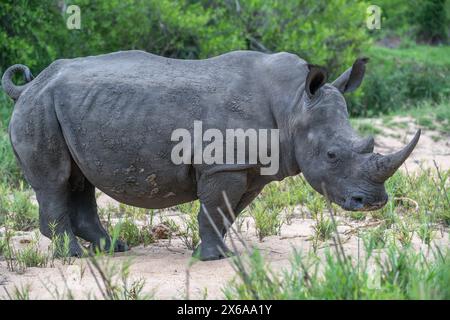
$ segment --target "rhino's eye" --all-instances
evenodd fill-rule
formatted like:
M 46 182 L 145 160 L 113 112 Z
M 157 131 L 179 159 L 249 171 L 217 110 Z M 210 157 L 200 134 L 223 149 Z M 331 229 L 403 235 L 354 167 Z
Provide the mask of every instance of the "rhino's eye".
M 337 158 L 336 153 L 332 152 L 333 151 L 328 151 L 327 154 L 328 159 L 333 160 Z
M 332 146 L 332 147 L 326 149 L 326 151 L 324 155 L 325 160 L 334 165 L 335 164 L 338 162 L 341 157 L 341 151 L 336 146 Z

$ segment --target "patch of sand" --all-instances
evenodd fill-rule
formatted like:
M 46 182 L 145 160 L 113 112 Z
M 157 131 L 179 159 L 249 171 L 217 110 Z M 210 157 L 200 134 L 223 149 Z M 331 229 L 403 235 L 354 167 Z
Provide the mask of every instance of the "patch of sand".
M 422 128 L 421 137 L 415 149 L 406 162 L 401 168 L 403 170 L 415 171 L 421 168 L 434 168 L 434 160 L 438 165 L 441 170 L 450 170 L 450 133 L 445 133 L 425 128 Z M 391 122 L 393 126 L 389 127 L 383 126 L 382 119 L 377 119 L 371 120 L 371 124 L 380 129 L 382 133 L 375 136 L 375 151 L 384 154 L 394 152 L 400 149 L 408 143 L 413 137 L 419 127 L 418 127 L 413 118 L 409 117 L 394 117 Z

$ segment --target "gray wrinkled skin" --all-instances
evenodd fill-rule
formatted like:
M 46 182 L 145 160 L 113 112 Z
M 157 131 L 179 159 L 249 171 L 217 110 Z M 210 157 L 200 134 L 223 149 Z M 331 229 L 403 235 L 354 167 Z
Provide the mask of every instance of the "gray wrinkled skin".
M 348 210 L 373 210 L 381 207 L 388 201 L 383 183 L 403 162 L 417 143 L 419 133 L 406 148 L 391 156 L 373 154 L 373 138 L 360 139 L 349 125 L 346 103 L 342 94 L 356 89 L 362 81 L 366 59 L 360 59 L 332 84 L 326 84 L 326 73 L 322 68 L 310 65 L 295 55 L 286 53 L 268 54 L 240 50 L 205 60 L 178 60 L 165 58 L 140 51 L 127 51 L 91 57 L 55 61 L 34 79 L 26 66 L 16 65 L 7 70 L 2 80 L 3 88 L 16 102 L 9 129 L 13 149 L 26 178 L 36 193 L 40 209 L 40 230 L 46 237 L 52 237 L 50 225 L 56 223 L 56 234 L 68 233 L 70 240 L 71 255 L 81 255 L 82 251 L 76 237 L 80 237 L 99 247 L 102 240 L 109 248 L 111 239 L 99 221 L 95 196 L 95 186 L 116 200 L 130 205 L 147 208 L 163 208 L 199 199 L 203 207 L 198 216 L 201 242 L 197 250 L 202 260 L 220 259 L 228 251 L 222 239 L 228 228 L 218 211 L 228 212 L 222 193 L 226 192 L 231 206 L 237 214 L 249 205 L 267 183 L 303 172 L 306 179 L 319 192 L 326 192 L 330 199 Z M 224 132 L 226 128 L 280 129 L 280 170 L 275 176 L 260 176 L 259 165 L 174 165 L 170 158 L 172 148 L 177 142 L 170 142 L 172 131 L 178 128 L 192 129 L 194 120 L 203 120 L 203 129 L 216 128 Z M 29 83 L 16 87 L 10 80 L 15 71 L 23 71 Z M 205 207 L 223 236 L 217 235 L 205 212 Z M 115 251 L 127 250 L 125 244 L 117 243 Z

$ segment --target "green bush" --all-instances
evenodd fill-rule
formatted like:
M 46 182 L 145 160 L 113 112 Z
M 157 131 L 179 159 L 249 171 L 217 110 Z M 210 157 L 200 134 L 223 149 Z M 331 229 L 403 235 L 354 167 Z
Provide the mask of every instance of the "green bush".
M 38 208 L 30 199 L 30 192 L 20 187 L 20 189 L 12 191 L 9 195 L 0 187 L 2 199 L 0 199 L 0 214 L 2 214 L 2 218 L 0 218 L 0 224 L 2 221 L 9 224 L 12 229 L 26 231 L 31 230 L 38 227 Z
M 40 70 L 48 61 L 53 60 L 57 56 L 54 48 L 56 43 L 60 42 L 59 35 L 64 23 L 56 1 L 52 0 L 8 0 L 0 2 L 0 72 L 4 71 L 8 66 L 17 63 L 21 63 L 26 64 L 32 68 L 37 68 Z
M 411 27 L 411 0 L 398 0 L 394 1 L 390 0 L 374 0 L 371 4 L 379 6 L 381 9 L 381 29 L 372 31 L 372 35 L 379 38 L 386 37 L 398 36 L 403 37 L 406 35 L 412 36 Z
M 321 0 L 312 2 L 305 0 L 288 0 L 284 1 L 270 0 L 254 0 L 250 1 L 218 1 L 213 4 L 209 1 L 202 1 L 214 9 L 211 31 L 213 35 L 224 32 L 225 39 L 233 44 L 228 48 L 220 48 L 220 52 L 216 50 L 206 50 L 206 55 L 217 54 L 232 48 L 237 48 L 271 52 L 284 51 L 295 53 L 304 59 L 312 63 L 326 65 L 334 73 L 343 70 L 351 64 L 355 58 L 368 44 L 365 26 L 365 10 L 368 5 L 365 1 L 329 1 Z
M 0 70 L 14 63 L 28 64 L 36 73 L 55 59 L 98 54 L 120 50 L 139 49 L 169 57 L 186 58 L 204 58 L 239 49 L 249 49 L 263 51 L 291 51 L 314 63 L 326 64 L 332 71 L 349 64 L 368 42 L 365 27 L 365 1 L 351 0 L 326 1 L 288 0 L 284 1 L 270 0 L 235 1 L 183 0 L 179 1 L 169 0 L 151 1 L 129 0 L 79 0 L 73 2 L 48 0 L 41 1 L 7 0 L 0 3 Z M 81 30 L 70 30 L 66 28 L 67 14 L 64 9 L 70 4 L 77 4 L 81 10 Z
M 5 183 L 14 186 L 19 186 L 20 183 L 24 182 L 23 176 L 15 158 L 10 142 L 9 136 L 7 132 L 7 129 L 10 117 L 13 107 L 11 100 L 4 94 L 3 90 L 0 90 L 0 184 Z
M 417 2 L 413 17 L 418 26 L 417 31 L 418 39 L 433 44 L 446 42 L 447 36 L 448 20 L 446 16 L 446 10 L 445 6 L 446 0 L 422 0 Z
M 415 106 L 422 100 L 428 100 L 434 102 L 439 102 L 450 97 L 450 79 L 447 75 L 450 71 L 450 61 L 446 56 L 450 55 L 449 47 L 431 48 L 417 46 L 407 49 L 390 49 L 379 47 L 373 47 L 367 52 L 371 60 L 367 66 L 366 76 L 360 89 L 361 93 L 347 97 L 351 116 L 373 116 L 387 113 L 392 111 L 407 110 Z
M 450 5 L 449 1 L 443 0 L 376 0 L 371 3 L 377 5 L 381 8 L 381 30 L 375 30 L 370 34 L 379 39 L 386 37 L 397 39 L 404 43 L 410 41 L 419 40 L 419 41 L 431 44 L 446 43 L 448 36 L 448 29 L 450 9 Z

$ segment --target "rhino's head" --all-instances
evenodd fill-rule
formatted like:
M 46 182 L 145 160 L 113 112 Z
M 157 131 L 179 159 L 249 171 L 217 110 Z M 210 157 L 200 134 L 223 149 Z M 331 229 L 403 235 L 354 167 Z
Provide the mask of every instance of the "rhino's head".
M 374 153 L 374 141 L 373 137 L 360 138 L 350 125 L 344 93 L 351 92 L 358 88 L 364 75 L 366 59 L 362 58 L 357 60 L 350 69 L 345 72 L 331 84 L 327 84 L 327 73 L 323 68 L 316 66 L 309 66 L 309 73 L 305 82 L 305 88 L 292 127 L 294 128 L 295 156 L 298 164 L 306 179 L 318 192 L 323 193 L 324 187 L 330 200 L 336 203 L 346 210 L 375 210 L 384 206 L 388 198 L 385 190 L 384 183 L 402 164 L 411 153 L 419 140 L 420 132 L 419 130 L 410 143 L 401 150 L 393 154 L 385 155 Z

